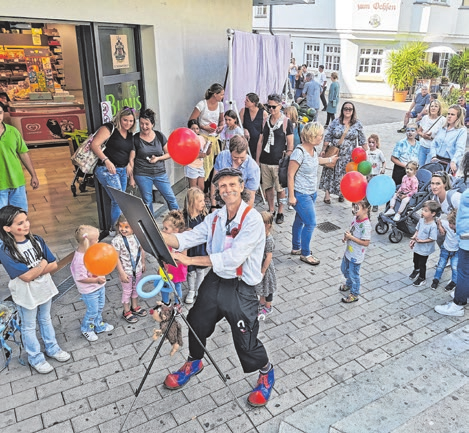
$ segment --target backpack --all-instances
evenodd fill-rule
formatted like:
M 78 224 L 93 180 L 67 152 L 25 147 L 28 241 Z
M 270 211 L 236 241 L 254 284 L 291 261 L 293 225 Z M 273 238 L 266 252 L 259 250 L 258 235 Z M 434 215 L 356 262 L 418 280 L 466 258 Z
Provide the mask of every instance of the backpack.
M 287 187 L 288 179 L 288 168 L 290 160 L 290 156 L 285 154 L 287 153 L 285 152 L 284 152 L 282 157 L 279 161 L 279 166 L 278 173 L 279 181 L 280 185 L 284 188 Z M 304 155 L 304 149 L 300 146 L 296 147 L 300 149 L 303 153 Z M 303 160 L 300 166 L 301 168 L 301 166 L 304 161 L 304 157 Z

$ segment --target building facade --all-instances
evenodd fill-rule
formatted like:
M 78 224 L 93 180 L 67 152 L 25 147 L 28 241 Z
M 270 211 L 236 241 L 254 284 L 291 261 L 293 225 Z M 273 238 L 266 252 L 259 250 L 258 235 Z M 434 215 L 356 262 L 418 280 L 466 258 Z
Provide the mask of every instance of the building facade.
M 405 42 L 422 41 L 428 44 L 427 60 L 438 65 L 445 75 L 448 60 L 452 54 L 469 46 L 469 0 L 308 0 L 307 4 L 264 6 L 254 6 L 253 19 L 253 29 L 260 33 L 291 34 L 292 54 L 298 64 L 307 64 L 310 69 L 315 70 L 323 63 L 327 76 L 333 71 L 338 71 L 342 94 L 349 97 L 358 96 L 386 98 L 392 98 L 392 89 L 387 85 L 385 77 L 386 57 L 391 50 L 396 49 Z

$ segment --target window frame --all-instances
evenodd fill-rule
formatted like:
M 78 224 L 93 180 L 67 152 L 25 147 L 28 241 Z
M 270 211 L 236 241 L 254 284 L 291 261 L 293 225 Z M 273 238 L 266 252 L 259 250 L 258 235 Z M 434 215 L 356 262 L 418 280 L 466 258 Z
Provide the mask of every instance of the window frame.
M 254 18 L 266 18 L 268 14 L 268 6 L 264 5 L 260 6 L 254 6 Z
M 357 65 L 357 75 L 378 76 L 383 76 L 384 72 L 384 65 L 386 57 L 385 51 L 383 47 L 370 46 L 368 47 L 360 47 L 359 49 Z M 366 64 L 362 64 L 362 59 L 364 60 L 368 59 L 370 61 Z M 372 71 L 371 68 L 379 68 L 379 71 Z M 361 51 L 366 51 L 369 50 L 369 53 L 364 53 Z M 375 54 L 374 51 L 379 51 Z M 373 62 L 377 62 L 374 65 Z
M 341 48 L 340 44 L 324 44 L 323 53 L 323 63 L 325 72 L 339 72 L 340 70 L 341 52 Z M 328 51 L 328 49 L 332 49 L 332 51 Z M 328 61 L 328 57 L 332 58 Z M 333 67 L 337 65 L 337 68 Z
M 304 47 L 304 62 L 307 66 L 308 67 L 317 69 L 320 64 L 321 48 L 321 44 L 317 43 L 305 42 Z M 307 46 L 311 46 L 313 48 L 310 50 L 308 50 Z M 307 60 L 309 55 L 311 55 L 311 61 Z M 317 63 L 316 67 L 315 63 Z

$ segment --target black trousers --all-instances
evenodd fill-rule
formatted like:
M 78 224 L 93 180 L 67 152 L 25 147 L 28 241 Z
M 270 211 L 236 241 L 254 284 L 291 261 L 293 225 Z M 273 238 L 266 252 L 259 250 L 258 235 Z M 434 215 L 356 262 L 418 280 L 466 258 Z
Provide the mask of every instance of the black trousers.
M 253 372 L 262 368 L 268 363 L 268 357 L 264 346 L 257 338 L 259 327 L 259 323 L 257 319 L 258 309 L 258 300 L 254 286 L 248 285 L 238 278 L 230 279 L 222 279 L 211 270 L 201 284 L 196 301 L 189 313 L 187 319 L 204 346 L 208 337 L 213 333 L 217 322 L 225 317 L 231 327 L 232 336 L 236 351 L 245 373 Z M 197 341 L 193 334 L 189 331 L 189 354 L 194 359 L 202 359 L 204 355 L 204 350 Z
M 334 120 L 335 116 L 335 115 L 336 114 L 332 113 L 327 112 L 326 126 L 327 125 L 328 125 Z
M 325 96 L 325 92 L 327 88 L 327 86 L 323 88 L 320 94 L 320 98 L 323 106 L 323 109 L 326 109 L 327 107 L 327 102 Z
M 405 167 L 402 167 L 395 164 L 393 168 L 392 177 L 392 178 L 396 184 L 396 186 L 398 186 L 402 183 L 402 179 L 406 173 L 406 171 Z
M 428 258 L 428 256 L 423 256 L 418 254 L 414 252 L 413 258 L 414 266 L 414 270 L 418 270 L 420 271 L 419 276 L 420 278 L 425 279 L 426 277 L 426 265 Z

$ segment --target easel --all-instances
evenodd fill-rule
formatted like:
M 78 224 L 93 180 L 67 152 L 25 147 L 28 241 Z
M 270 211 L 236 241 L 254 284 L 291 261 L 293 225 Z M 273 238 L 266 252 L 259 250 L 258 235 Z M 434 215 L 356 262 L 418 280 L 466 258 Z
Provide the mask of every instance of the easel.
M 169 264 L 173 266 L 177 266 L 164 240 L 151 212 L 140 198 L 110 187 L 111 194 L 118 204 L 122 212 L 126 217 L 129 224 L 144 250 L 155 257 L 167 280 L 175 297 L 182 303 L 178 295 L 173 282 L 170 279 L 164 265 Z M 228 378 L 220 369 L 187 320 L 184 314 L 180 313 L 179 314 L 199 344 L 203 349 L 205 354 L 217 371 L 220 377 L 232 394 L 234 400 L 250 421 L 255 431 L 258 432 L 257 428 L 246 412 L 244 408 L 238 401 L 235 394 L 227 382 Z M 158 354 L 175 319 L 177 314 L 174 310 L 169 325 L 162 337 L 139 385 L 135 393 L 135 398 L 129 410 L 119 431 L 123 431 L 127 419 L 138 397 L 149 374 Z M 153 343 L 153 341 L 139 358 L 140 361 Z

